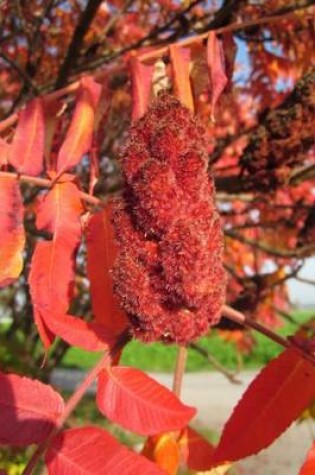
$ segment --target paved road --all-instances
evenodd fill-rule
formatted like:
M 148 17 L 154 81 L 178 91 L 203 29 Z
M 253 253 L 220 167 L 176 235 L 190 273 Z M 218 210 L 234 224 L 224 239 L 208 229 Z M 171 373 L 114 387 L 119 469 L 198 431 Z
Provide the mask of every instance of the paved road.
M 196 426 L 207 428 L 220 433 L 233 408 L 250 382 L 255 376 L 255 372 L 244 372 L 240 377 L 242 384 L 237 385 L 229 383 L 223 375 L 214 372 L 186 373 L 184 381 L 182 396 L 183 402 L 198 408 L 197 416 L 192 423 Z M 299 425 L 295 424 L 291 426 L 281 438 L 276 441 L 273 445 L 256 456 L 250 457 L 238 464 L 237 474 L 242 475 L 298 475 L 300 467 L 315 435 L 315 427 L 312 438 L 311 427 L 307 422 Z M 52 377 L 52 383 L 64 389 L 73 390 L 79 383 L 84 375 L 81 371 L 56 370 Z M 154 378 L 167 387 L 171 387 L 172 382 L 171 375 L 163 374 L 153 374 Z M 95 392 L 95 385 L 91 389 L 91 393 Z

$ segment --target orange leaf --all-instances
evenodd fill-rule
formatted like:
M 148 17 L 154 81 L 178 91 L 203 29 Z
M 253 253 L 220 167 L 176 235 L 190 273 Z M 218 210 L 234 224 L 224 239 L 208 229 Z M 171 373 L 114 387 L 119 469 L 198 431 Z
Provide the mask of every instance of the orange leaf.
M 138 369 L 133 368 L 116 366 L 106 369 L 99 374 L 99 378 L 97 394 L 97 404 L 100 410 L 106 417 L 130 430 L 143 435 L 153 435 L 159 433 L 183 428 L 194 415 L 196 411 L 191 407 L 185 406 L 172 392 Z
M 153 436 L 149 437 L 146 442 L 141 453 L 150 460 L 156 463 L 166 474 L 171 475 L 176 475 L 180 464 L 180 453 L 178 444 L 174 433 L 166 433 L 161 435 Z
M 224 55 L 221 42 L 214 31 L 211 31 L 208 36 L 207 51 L 207 62 L 209 71 L 210 85 L 211 104 L 212 112 L 212 117 L 214 120 L 214 113 L 215 107 L 220 96 L 224 90 L 227 84 L 228 80 L 225 70 L 225 66 Z
M 188 467 L 193 470 L 203 471 L 207 470 L 213 466 L 212 460 L 214 451 L 213 445 L 209 442 L 200 434 L 192 428 L 188 426 L 183 432 L 179 440 L 179 444 L 181 448 Z
M 15 178 L 7 177 L 0 177 L 0 233 L 1 237 L 0 248 L 0 261 L 1 265 L 0 272 L 0 287 L 7 285 L 17 279 L 23 267 L 23 253 L 25 242 L 25 235 L 23 225 L 23 204 L 18 182 Z
M 251 384 L 238 404 L 226 425 L 218 447 L 214 454 L 214 463 L 218 464 L 224 461 L 234 461 L 256 453 L 271 444 L 296 419 L 315 397 L 315 368 L 310 362 L 302 358 L 300 354 L 295 349 L 287 349 L 277 358 L 271 361 L 261 372 Z
M 176 45 L 170 45 L 170 57 L 172 68 L 174 83 L 174 90 L 175 94 L 180 101 L 185 106 L 193 112 L 194 112 L 194 102 L 191 85 L 190 78 L 190 50 L 187 48 L 180 47 Z
M 77 165 L 81 159 L 91 148 L 94 128 L 95 114 L 96 108 L 100 98 L 101 92 L 101 86 L 90 77 L 86 77 L 81 79 L 80 87 L 78 91 L 76 107 L 68 130 L 64 141 L 59 152 L 57 159 L 57 169 L 59 177 L 65 171 Z
M 315 441 L 308 453 L 306 458 L 300 470 L 299 475 L 314 475 L 315 473 Z
M 87 232 L 87 273 L 90 283 L 93 313 L 97 322 L 102 323 L 112 330 L 115 334 L 119 334 L 128 324 L 125 314 L 120 308 L 114 297 L 110 272 L 116 256 L 117 251 L 115 247 L 112 225 L 110 221 L 111 205 L 108 205 L 106 208 L 92 217 L 89 222 Z
M 154 65 L 148 65 L 143 63 L 134 56 L 131 60 L 132 88 L 132 120 L 135 121 L 142 117 L 146 111 L 149 102 L 152 85 L 152 81 L 154 69 Z
M 45 125 L 42 101 L 40 98 L 36 98 L 28 103 L 24 109 L 19 114 L 19 119 L 16 131 L 13 140 L 9 154 L 9 161 L 19 173 L 23 173 L 31 175 L 36 175 L 40 174 L 43 168 L 44 148 L 44 141 Z

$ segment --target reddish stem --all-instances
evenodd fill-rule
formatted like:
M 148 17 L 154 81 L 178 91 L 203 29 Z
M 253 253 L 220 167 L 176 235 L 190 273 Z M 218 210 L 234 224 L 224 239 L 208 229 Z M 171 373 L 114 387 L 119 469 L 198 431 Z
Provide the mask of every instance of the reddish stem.
M 175 395 L 179 398 L 181 393 L 183 378 L 184 375 L 187 356 L 187 347 L 185 346 L 179 346 L 178 351 L 175 370 L 174 374 L 173 385 L 173 391 Z
M 313 364 L 315 364 L 315 356 L 304 348 L 295 344 L 294 340 L 290 340 L 282 337 L 271 330 L 272 329 L 267 328 L 258 322 L 248 318 L 242 313 L 238 311 L 227 305 L 222 306 L 222 315 L 237 323 L 251 328 L 259 332 L 264 335 L 268 338 L 285 348 L 292 348 L 299 352 L 301 356 L 309 361 Z

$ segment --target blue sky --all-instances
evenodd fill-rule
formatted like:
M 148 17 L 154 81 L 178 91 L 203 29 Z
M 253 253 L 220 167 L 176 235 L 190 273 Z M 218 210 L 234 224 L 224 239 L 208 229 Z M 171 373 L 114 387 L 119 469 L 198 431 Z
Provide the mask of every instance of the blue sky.
M 301 305 L 306 305 L 315 304 L 315 286 L 310 285 L 308 284 L 302 283 L 292 278 L 288 283 L 289 292 L 292 302 Z M 309 279 L 315 280 L 315 258 L 311 258 L 307 260 L 305 265 L 302 270 L 299 274 L 299 276 Z

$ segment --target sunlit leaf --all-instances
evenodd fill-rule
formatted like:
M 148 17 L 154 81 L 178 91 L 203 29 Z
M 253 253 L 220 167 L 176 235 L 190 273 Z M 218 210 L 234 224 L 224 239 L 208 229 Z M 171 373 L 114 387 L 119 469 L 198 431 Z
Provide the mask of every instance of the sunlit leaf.
M 57 159 L 57 167 L 58 175 L 67 170 L 77 165 L 82 158 L 91 148 L 94 128 L 95 113 L 101 92 L 101 86 L 90 77 L 81 78 L 81 84 L 77 94 L 75 110 L 68 130 L 64 141 L 60 149 Z
M 44 148 L 44 141 L 45 125 L 42 99 L 37 98 L 27 103 L 27 105 L 19 112 L 19 119 L 9 154 L 9 161 L 15 168 L 18 172 L 31 175 L 36 175 L 40 174 L 43 168 Z
M 162 475 L 164 472 L 151 462 L 144 457 L 128 449 L 122 445 L 111 435 L 104 430 L 97 427 L 89 426 L 76 429 L 67 430 L 61 433 L 54 438 L 49 448 L 45 457 L 45 461 L 49 475 L 105 475 L 137 475 L 141 474 L 156 475 Z
M 118 366 L 109 368 L 101 372 L 99 376 L 97 395 L 97 403 L 100 410 L 106 417 L 128 429 L 137 433 L 145 435 L 150 435 L 173 430 L 180 429 L 186 425 L 196 412 L 194 408 L 184 405 L 172 392 L 138 369 Z
M 295 349 L 287 349 L 277 358 L 273 360 L 265 367 L 251 384 L 238 404 L 224 429 L 219 445 L 214 454 L 214 462 L 234 461 L 256 453 L 271 444 L 296 419 L 315 397 L 315 370 L 314 365 L 305 359 Z
M 15 178 L 7 177 L 0 177 L 0 233 L 1 237 L 0 248 L 0 287 L 10 284 L 17 279 L 21 272 L 23 267 L 23 253 L 25 242 L 25 236 L 23 224 L 23 204 L 18 182 Z

